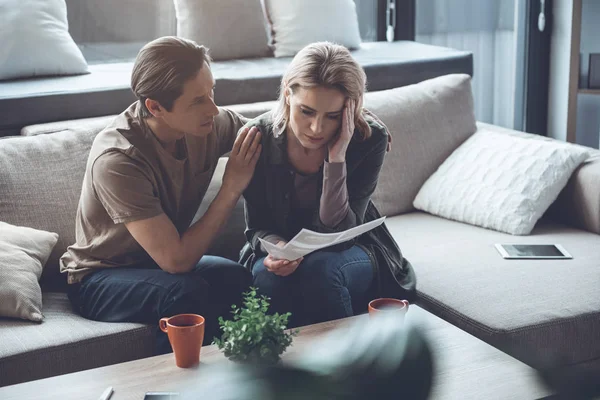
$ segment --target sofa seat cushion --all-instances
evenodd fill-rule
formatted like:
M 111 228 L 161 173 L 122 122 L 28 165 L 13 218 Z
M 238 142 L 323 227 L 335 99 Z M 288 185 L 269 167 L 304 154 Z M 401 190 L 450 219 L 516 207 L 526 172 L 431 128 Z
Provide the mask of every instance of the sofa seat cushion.
M 0 83 L 0 135 L 17 134 L 23 126 L 40 123 L 115 114 L 120 113 L 136 99 L 130 89 L 130 78 L 133 62 L 89 65 L 90 75 L 10 81 Z M 407 41 L 398 41 L 393 43 L 381 42 L 364 43 L 353 55 L 366 71 L 369 91 L 382 90 L 412 84 L 427 79 L 451 73 L 461 73 L 472 74 L 472 53 Z M 290 57 L 281 58 L 265 57 L 212 62 L 212 71 L 216 81 L 215 98 L 217 104 L 224 105 L 259 102 L 276 99 L 282 75 L 290 61 Z
M 0 386 L 8 385 L 127 361 L 153 355 L 155 335 L 155 327 L 134 323 L 109 323 L 87 320 L 73 312 L 66 293 L 43 293 L 43 311 L 45 318 L 41 324 L 16 320 L 0 319 Z
M 535 367 L 540 365 L 539 355 L 547 356 L 554 355 L 562 358 L 561 362 L 567 364 L 581 363 L 600 358 L 600 298 L 597 291 L 600 286 L 600 272 L 597 249 L 600 249 L 600 236 L 545 220 L 540 221 L 529 237 L 518 237 L 444 219 L 419 212 L 387 218 L 386 223 L 403 252 L 413 265 L 418 277 L 418 303 L 425 308 L 470 333 Z M 573 256 L 572 260 L 504 260 L 494 247 L 494 243 L 557 243 L 563 245 Z

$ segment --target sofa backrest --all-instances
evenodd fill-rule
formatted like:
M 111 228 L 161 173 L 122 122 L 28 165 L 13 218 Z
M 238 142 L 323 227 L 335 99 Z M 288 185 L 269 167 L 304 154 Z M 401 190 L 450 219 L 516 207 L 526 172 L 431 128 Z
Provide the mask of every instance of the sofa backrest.
M 59 239 L 43 271 L 42 281 L 58 274 L 58 261 L 68 245 L 75 242 L 75 219 L 88 153 L 94 138 L 98 132 L 95 130 L 81 129 L 76 131 L 66 130 L 46 135 L 27 137 L 9 137 L 0 139 L 0 220 L 11 224 L 59 233 Z

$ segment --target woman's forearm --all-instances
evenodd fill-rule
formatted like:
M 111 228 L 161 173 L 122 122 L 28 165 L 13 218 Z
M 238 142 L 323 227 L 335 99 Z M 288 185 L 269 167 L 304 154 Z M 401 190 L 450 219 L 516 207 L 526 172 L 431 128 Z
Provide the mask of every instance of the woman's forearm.
M 346 178 L 347 174 L 346 169 L 346 163 L 333 163 L 325 162 L 323 173 L 323 188 L 320 200 L 319 214 L 321 222 L 328 228 L 333 228 L 340 224 L 347 216 L 350 211 Z

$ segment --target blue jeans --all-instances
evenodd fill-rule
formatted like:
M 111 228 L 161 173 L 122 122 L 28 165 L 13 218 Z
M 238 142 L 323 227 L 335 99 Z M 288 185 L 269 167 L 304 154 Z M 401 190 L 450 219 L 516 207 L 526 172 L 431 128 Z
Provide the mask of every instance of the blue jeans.
M 157 267 L 151 268 L 113 268 L 101 269 L 85 276 L 81 283 L 69 285 L 69 297 L 74 307 L 83 317 L 94 320 L 108 322 L 133 322 L 146 323 L 158 327 L 159 318 L 185 313 L 201 314 L 206 319 L 204 344 L 209 344 L 215 336 L 221 336 L 217 320 L 220 315 L 226 318 L 231 317 L 231 304 L 241 305 L 242 292 L 247 291 L 252 281 L 251 274 L 241 265 L 228 259 L 212 256 L 203 256 L 193 271 L 185 274 L 171 274 Z M 156 354 L 171 352 L 171 348 L 166 334 L 157 329 Z
M 341 318 L 348 317 L 366 310 L 368 302 L 372 297 L 373 266 L 369 257 L 361 247 L 354 246 L 347 250 L 339 252 L 319 251 L 312 253 L 305 257 L 294 273 L 285 277 L 278 276 L 267 270 L 263 263 L 264 258 L 258 259 L 253 266 L 252 272 L 255 286 L 259 289 L 260 293 L 271 298 L 271 312 L 293 312 L 289 322 L 289 327 L 299 326 Z

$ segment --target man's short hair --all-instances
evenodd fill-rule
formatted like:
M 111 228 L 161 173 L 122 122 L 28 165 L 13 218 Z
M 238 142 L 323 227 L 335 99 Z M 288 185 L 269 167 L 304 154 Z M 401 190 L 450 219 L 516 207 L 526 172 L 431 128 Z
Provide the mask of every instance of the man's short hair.
M 204 63 L 210 64 L 211 59 L 208 53 L 208 49 L 189 40 L 172 36 L 165 36 L 150 42 L 141 49 L 136 58 L 131 76 L 131 87 L 139 102 L 141 115 L 145 118 L 152 116 L 145 104 L 145 100 L 149 98 L 156 101 L 169 112 L 172 108 L 175 101 L 182 94 L 184 83 L 193 78 L 204 65 Z

